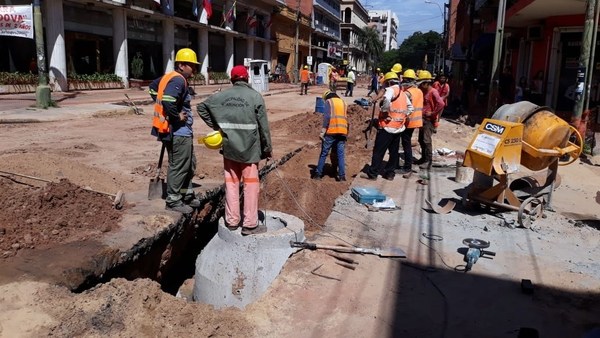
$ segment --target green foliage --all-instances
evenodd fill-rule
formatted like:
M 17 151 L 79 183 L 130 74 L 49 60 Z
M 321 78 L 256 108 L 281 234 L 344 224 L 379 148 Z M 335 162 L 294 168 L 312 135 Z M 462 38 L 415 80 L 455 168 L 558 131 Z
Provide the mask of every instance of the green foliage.
M 434 31 L 430 31 L 425 34 L 419 31 L 414 33 L 402 42 L 397 51 L 397 58 L 393 63 L 398 62 L 402 64 L 404 69 L 412 68 L 413 69 L 422 69 L 425 56 L 427 54 L 428 62 L 429 64 L 433 63 L 436 50 L 439 46 L 442 40 L 441 34 Z
M 396 50 L 392 50 L 384 52 L 380 61 L 375 67 L 379 67 L 384 74 L 390 70 L 394 64 L 399 62 L 399 56 L 397 48 Z
M 144 63 L 142 58 L 141 57 L 141 52 L 137 52 L 131 62 L 131 73 L 133 77 L 139 79 L 143 76 L 144 68 Z
M 0 85 L 37 85 L 39 80 L 38 75 L 29 73 L 9 72 L 0 72 Z
M 114 74 L 109 74 L 95 73 L 93 74 L 70 74 L 68 77 L 68 81 L 77 82 L 105 83 L 106 82 L 122 82 L 122 78 Z
M 369 68 L 373 65 L 378 63 L 383 53 L 385 47 L 380 36 L 378 31 L 375 28 L 367 26 L 361 30 L 358 36 L 358 42 L 362 48 L 370 57 L 367 61 L 367 65 Z
M 227 72 L 209 72 L 209 78 L 210 80 L 214 80 L 215 84 L 222 83 L 226 83 L 230 81 L 230 78 Z

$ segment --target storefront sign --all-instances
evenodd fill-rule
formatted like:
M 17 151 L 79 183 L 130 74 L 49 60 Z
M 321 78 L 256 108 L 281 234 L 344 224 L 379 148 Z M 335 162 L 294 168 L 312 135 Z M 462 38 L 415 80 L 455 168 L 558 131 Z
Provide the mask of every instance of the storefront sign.
M 341 45 L 334 42 L 329 42 L 328 45 L 328 50 L 327 57 L 331 58 L 340 59 L 342 58 L 342 47 Z
M 0 6 L 0 36 L 9 36 L 33 39 L 33 24 L 32 5 L 20 5 L 18 6 Z

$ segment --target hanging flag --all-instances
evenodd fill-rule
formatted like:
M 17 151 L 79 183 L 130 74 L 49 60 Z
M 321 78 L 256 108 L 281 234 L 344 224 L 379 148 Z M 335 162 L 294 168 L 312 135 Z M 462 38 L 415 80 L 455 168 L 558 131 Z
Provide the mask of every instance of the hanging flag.
M 269 21 L 264 25 L 264 28 L 267 29 L 270 27 L 271 27 L 272 23 L 272 17 L 273 16 L 269 17 Z
M 192 9 L 194 17 L 198 17 L 198 5 L 197 0 L 192 0 Z
M 255 15 L 248 17 L 247 22 L 248 27 L 250 28 L 254 28 L 258 25 L 258 21 Z
M 209 19 L 212 15 L 213 11 L 212 10 L 212 5 L 211 0 L 203 0 L 203 15 L 204 13 L 206 14 L 206 18 Z
M 237 1 L 234 1 L 233 5 L 232 6 L 226 14 L 224 18 L 224 22 L 231 22 L 235 21 L 236 17 L 236 5 Z
M 155 0 L 153 1 L 159 5 L 161 4 L 160 1 L 161 0 Z

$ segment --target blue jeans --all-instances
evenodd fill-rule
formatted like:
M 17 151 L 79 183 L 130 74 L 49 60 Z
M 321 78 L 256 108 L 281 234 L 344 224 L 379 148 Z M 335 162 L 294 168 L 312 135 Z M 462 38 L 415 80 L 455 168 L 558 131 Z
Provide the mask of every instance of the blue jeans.
M 323 176 L 323 170 L 327 156 L 332 147 L 336 148 L 337 159 L 338 165 L 338 176 L 345 176 L 345 150 L 346 136 L 340 135 L 325 135 L 322 144 L 321 151 L 317 167 L 314 173 L 319 176 Z

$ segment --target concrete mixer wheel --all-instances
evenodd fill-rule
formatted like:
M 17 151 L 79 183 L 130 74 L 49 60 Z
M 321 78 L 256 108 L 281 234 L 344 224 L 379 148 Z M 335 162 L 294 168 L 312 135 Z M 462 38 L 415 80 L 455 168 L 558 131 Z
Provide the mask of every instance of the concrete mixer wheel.
M 541 199 L 534 197 L 529 197 L 521 203 L 518 213 L 518 222 L 520 226 L 527 228 L 532 228 L 532 222 L 541 216 L 543 212 L 543 202 Z

